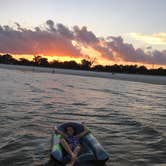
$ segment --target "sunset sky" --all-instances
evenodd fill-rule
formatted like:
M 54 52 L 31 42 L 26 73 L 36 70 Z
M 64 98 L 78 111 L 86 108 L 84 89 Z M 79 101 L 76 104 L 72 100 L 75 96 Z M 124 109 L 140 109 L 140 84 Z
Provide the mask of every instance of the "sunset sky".
M 45 56 L 50 60 L 56 59 L 61 60 L 74 60 L 79 61 L 84 58 L 96 58 L 96 64 L 143 64 L 149 66 L 166 67 L 166 24 L 165 20 L 166 16 L 166 0 L 0 0 L 0 54 L 9 53 L 19 58 L 21 57 L 32 58 L 32 56 L 37 54 L 40 55 Z

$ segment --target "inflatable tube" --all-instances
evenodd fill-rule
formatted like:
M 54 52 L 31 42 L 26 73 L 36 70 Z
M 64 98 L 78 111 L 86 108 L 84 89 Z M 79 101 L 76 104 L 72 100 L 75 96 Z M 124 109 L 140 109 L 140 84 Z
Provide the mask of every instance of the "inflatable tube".
M 88 134 L 82 138 L 82 142 L 84 142 L 84 144 L 88 145 L 92 150 L 95 155 L 96 159 L 96 160 L 103 161 L 107 161 L 109 157 L 105 150 L 104 149 L 94 136 L 90 133 Z
M 86 162 L 101 161 L 105 163 L 109 158 L 109 156 L 101 145 L 93 135 L 92 133 L 89 133 L 79 140 L 82 146 L 82 149 L 78 158 L 77 162 L 82 163 L 82 162 Z M 57 161 L 61 163 L 67 163 L 70 159 L 69 155 L 64 151 L 60 143 L 60 138 L 61 140 L 62 136 L 56 133 L 54 133 L 52 139 L 52 145 L 51 156 Z M 76 134 L 77 134 L 81 133 L 84 129 L 84 127 L 82 125 L 82 124 L 71 122 L 67 123 L 65 123 L 57 127 L 60 130 L 64 132 L 65 132 L 65 128 L 68 126 L 73 126 L 74 130 L 75 128 Z

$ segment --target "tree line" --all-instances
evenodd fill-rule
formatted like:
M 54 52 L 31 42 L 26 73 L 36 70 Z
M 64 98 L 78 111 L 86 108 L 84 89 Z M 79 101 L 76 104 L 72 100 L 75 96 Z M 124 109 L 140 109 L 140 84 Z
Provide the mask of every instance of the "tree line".
M 8 54 L 4 54 L 6 55 L 0 55 L 0 63 L 7 64 L 19 65 L 32 66 L 39 66 L 43 67 L 60 68 L 67 69 L 84 70 L 88 70 L 102 72 L 111 72 L 112 74 L 117 73 L 122 73 L 141 74 L 160 75 L 165 75 L 166 77 L 166 69 L 161 68 L 161 67 L 157 69 L 148 69 L 144 66 L 130 65 L 116 65 L 118 64 L 110 65 L 94 65 L 94 60 L 89 60 L 83 59 L 80 64 L 73 60 L 69 61 L 65 61 L 63 62 L 56 60 L 49 62 L 47 58 L 40 56 L 33 56 L 35 57 L 31 60 L 29 60 L 25 58 L 15 59 L 12 55 Z

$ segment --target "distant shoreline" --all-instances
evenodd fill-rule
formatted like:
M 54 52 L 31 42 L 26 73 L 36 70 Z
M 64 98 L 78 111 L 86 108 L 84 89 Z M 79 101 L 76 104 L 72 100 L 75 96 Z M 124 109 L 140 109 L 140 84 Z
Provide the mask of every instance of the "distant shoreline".
M 124 74 L 116 73 L 114 74 L 106 72 L 99 72 L 91 71 L 79 70 L 65 69 L 53 68 L 45 67 L 31 66 L 13 65 L 4 64 L 0 64 L 0 68 L 18 70 L 28 71 L 37 72 L 42 72 L 59 74 L 63 74 L 74 75 L 83 76 L 94 77 L 107 78 L 111 79 L 128 81 L 139 82 L 153 84 L 162 85 L 166 85 L 166 76 L 154 76 L 150 75 L 132 74 Z

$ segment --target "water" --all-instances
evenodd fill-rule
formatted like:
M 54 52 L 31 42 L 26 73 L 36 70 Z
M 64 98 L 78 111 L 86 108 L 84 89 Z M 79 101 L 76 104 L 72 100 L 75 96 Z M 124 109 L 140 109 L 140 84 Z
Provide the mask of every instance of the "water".
M 107 166 L 162 166 L 166 165 L 166 92 L 166 86 L 115 80 L 99 78 L 94 78 L 59 74 L 26 72 L 13 70 L 0 69 L 0 166 L 6 166 L 11 165 L 18 166 L 45 165 L 49 160 L 51 136 L 54 125 L 70 121 L 84 121 L 92 130 L 94 134 L 104 147 L 110 153 L 110 159 Z

